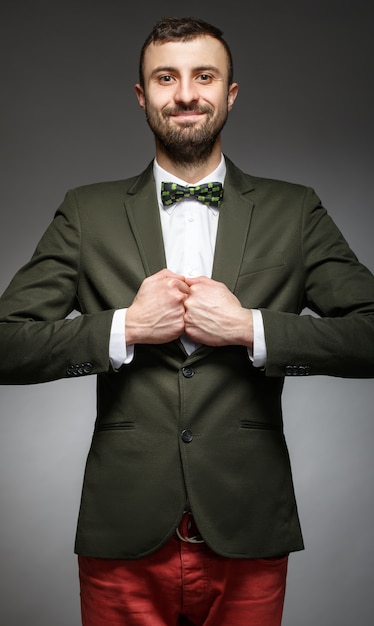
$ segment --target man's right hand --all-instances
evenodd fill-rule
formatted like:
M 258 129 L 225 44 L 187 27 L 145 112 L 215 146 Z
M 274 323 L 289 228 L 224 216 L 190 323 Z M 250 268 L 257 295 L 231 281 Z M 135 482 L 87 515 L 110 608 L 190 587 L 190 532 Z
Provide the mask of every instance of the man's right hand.
M 184 331 L 184 319 L 185 311 L 184 302 L 188 295 L 190 290 L 183 277 L 175 274 L 168 269 L 164 269 L 145 279 L 142 283 L 131 306 L 127 309 L 126 318 L 126 341 L 127 345 L 140 343 L 161 344 L 174 340 L 181 336 Z

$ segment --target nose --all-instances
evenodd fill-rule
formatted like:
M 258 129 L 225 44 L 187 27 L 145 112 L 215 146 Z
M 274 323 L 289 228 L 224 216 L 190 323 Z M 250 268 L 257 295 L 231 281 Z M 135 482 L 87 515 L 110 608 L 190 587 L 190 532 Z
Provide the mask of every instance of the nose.
M 194 81 L 190 79 L 181 79 L 178 83 L 178 85 L 174 95 L 174 98 L 177 103 L 182 103 L 187 105 L 197 101 L 199 97 L 197 87 Z

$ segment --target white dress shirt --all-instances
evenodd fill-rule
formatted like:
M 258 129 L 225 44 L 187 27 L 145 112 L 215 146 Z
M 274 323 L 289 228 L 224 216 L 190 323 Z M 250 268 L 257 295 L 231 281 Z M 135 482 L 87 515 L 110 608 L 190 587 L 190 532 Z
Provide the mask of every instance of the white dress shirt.
M 164 207 L 161 200 L 161 182 L 165 181 L 188 185 L 186 181 L 180 179 L 161 168 L 155 158 L 154 163 L 154 175 L 159 205 L 161 223 L 167 268 L 173 272 L 188 277 L 206 276 L 211 278 L 219 216 L 219 209 L 206 206 L 196 200 L 181 201 L 176 204 Z M 114 370 L 132 361 L 134 346 L 126 345 L 125 336 L 125 327 L 126 309 L 120 309 L 114 313 L 110 337 L 109 354 Z M 252 310 L 253 315 L 254 337 L 253 349 L 247 349 L 255 367 L 264 367 L 266 360 L 266 348 L 261 311 Z M 225 161 L 223 155 L 218 167 L 205 178 L 195 183 L 195 185 L 210 182 L 224 182 L 226 171 Z M 188 336 L 184 335 L 180 338 L 188 354 L 194 351 L 200 345 L 193 342 Z

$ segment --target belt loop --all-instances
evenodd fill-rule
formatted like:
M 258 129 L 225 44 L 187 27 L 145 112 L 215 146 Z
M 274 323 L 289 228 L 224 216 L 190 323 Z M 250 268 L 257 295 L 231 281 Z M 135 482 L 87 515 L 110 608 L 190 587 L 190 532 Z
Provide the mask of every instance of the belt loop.
M 187 511 L 188 512 L 184 512 L 183 516 L 179 525 L 176 529 L 176 533 L 179 539 L 184 542 L 196 544 L 201 543 L 205 543 L 204 539 L 203 539 L 199 533 L 193 518 L 191 512 Z M 191 535 L 188 533 L 191 532 Z

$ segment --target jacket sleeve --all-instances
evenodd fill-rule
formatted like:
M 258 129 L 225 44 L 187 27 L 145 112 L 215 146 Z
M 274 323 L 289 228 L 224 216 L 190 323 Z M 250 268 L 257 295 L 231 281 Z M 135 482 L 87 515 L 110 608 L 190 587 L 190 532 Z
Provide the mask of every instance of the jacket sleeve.
M 304 199 L 301 239 L 304 268 L 304 305 L 313 313 L 298 315 L 293 313 L 262 309 L 267 349 L 267 361 L 266 372 L 267 376 L 302 375 L 328 375 L 351 378 L 370 378 L 374 376 L 374 278 L 372 272 L 359 262 L 339 230 L 327 213 L 312 190 L 308 190 Z
M 113 310 L 107 311 L 82 312 L 78 295 L 78 288 L 80 277 L 80 260 L 81 232 L 78 212 L 71 198 L 72 194 L 68 193 L 62 205 L 38 245 L 29 263 L 19 270 L 0 299 L 0 384 L 23 384 L 43 382 L 71 376 L 77 376 L 107 371 L 110 367 L 108 349 Z M 66 319 L 72 311 L 79 311 L 81 315 Z

